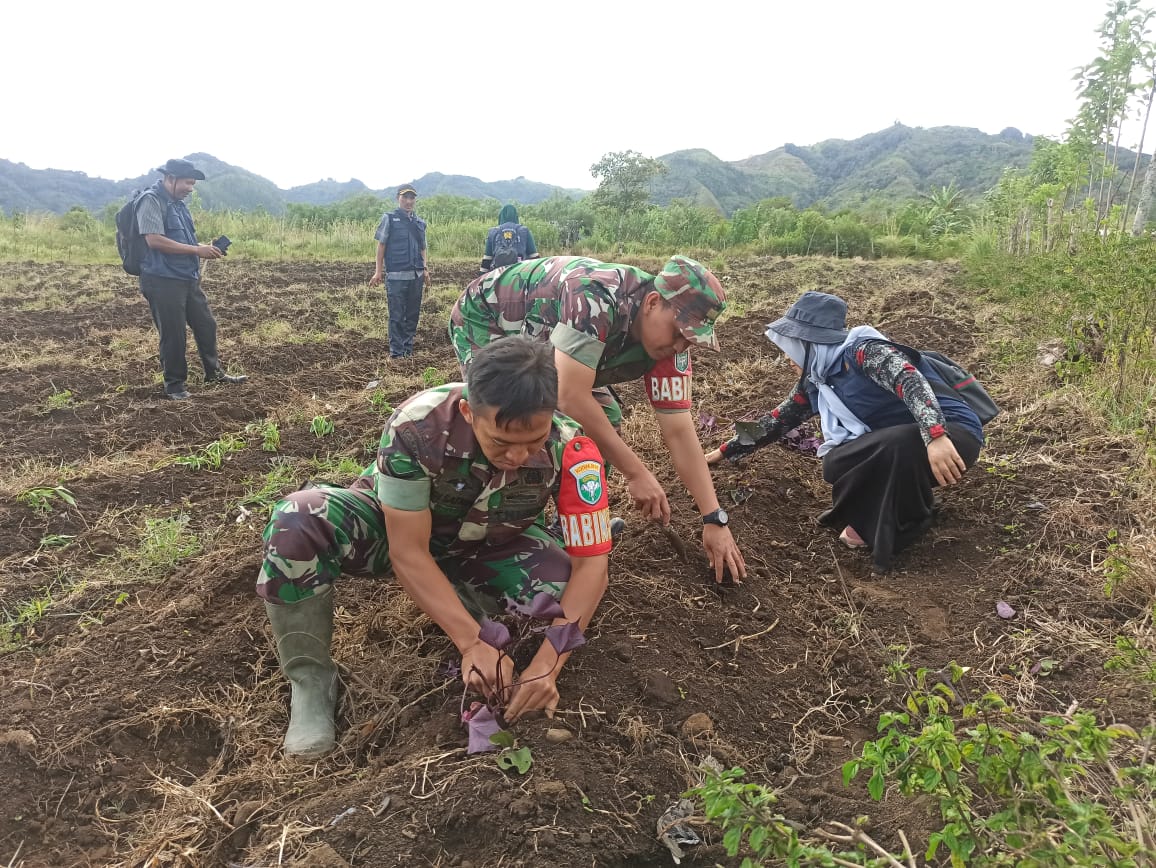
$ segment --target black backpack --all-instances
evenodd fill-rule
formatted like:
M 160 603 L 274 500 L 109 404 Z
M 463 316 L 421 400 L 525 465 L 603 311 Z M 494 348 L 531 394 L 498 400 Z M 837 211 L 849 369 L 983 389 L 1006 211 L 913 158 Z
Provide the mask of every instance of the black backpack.
M 137 210 L 142 197 L 151 192 L 151 187 L 146 189 L 133 191 L 128 200 L 118 211 L 115 216 L 116 234 L 116 243 L 124 271 L 131 275 L 140 275 L 141 265 L 147 251 L 147 243 L 144 237 L 140 234 L 137 219 Z
M 525 253 L 525 244 L 519 231 L 520 225 L 511 223 L 499 226 L 495 237 L 492 264 L 493 268 L 503 267 L 521 261 Z
M 919 355 L 942 377 L 943 383 L 929 380 L 934 392 L 941 396 L 952 396 L 962 400 L 974 411 L 984 426 L 1000 413 L 999 407 L 976 378 L 960 365 L 945 355 L 934 351 L 920 350 Z

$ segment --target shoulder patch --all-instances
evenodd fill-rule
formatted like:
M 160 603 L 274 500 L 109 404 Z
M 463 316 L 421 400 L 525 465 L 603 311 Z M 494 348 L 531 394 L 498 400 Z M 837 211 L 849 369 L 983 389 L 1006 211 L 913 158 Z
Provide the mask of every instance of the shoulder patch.
M 590 505 L 595 505 L 602 499 L 603 489 L 602 474 L 604 469 L 599 461 L 589 460 L 580 461 L 569 468 L 569 472 L 575 479 L 581 500 Z
M 566 550 L 572 557 L 588 557 L 610 553 L 612 546 L 610 520 L 603 459 L 593 440 L 580 434 L 566 444 L 562 453 L 561 483 L 557 501 L 559 518 Z

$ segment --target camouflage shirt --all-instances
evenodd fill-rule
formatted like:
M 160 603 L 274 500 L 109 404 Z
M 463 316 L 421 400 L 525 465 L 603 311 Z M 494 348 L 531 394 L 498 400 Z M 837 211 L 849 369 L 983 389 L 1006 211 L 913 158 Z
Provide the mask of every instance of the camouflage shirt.
M 574 527 L 579 532 L 566 534 L 567 552 L 580 557 L 609 551 L 609 514 L 606 505 L 604 463 L 597 448 L 572 419 L 556 412 L 550 434 L 543 448 L 515 471 L 502 471 L 489 463 L 459 407 L 466 386 L 453 383 L 421 392 L 398 407 L 382 432 L 376 463 L 364 470 L 381 504 L 404 511 L 430 510 L 432 515 L 431 550 L 436 554 L 461 552 L 481 543 L 500 545 L 518 537 L 537 520 L 552 495 L 556 498 L 566 531 Z
M 569 255 L 524 261 L 475 279 L 460 297 L 451 314 L 450 333 L 460 362 L 468 364 L 474 350 L 497 338 L 519 334 L 551 343 L 558 350 L 595 371 L 595 387 L 643 377 L 648 397 L 658 410 L 684 410 L 690 407 L 691 362 L 689 352 L 656 363 L 630 333 L 644 298 L 654 288 L 654 276 L 635 267 Z

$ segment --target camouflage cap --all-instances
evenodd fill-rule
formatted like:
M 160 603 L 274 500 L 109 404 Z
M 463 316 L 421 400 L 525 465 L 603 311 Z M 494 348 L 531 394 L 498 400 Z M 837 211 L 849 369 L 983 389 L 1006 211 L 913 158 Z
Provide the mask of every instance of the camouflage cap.
M 654 279 L 654 286 L 663 298 L 673 306 L 681 333 L 693 345 L 701 346 L 718 352 L 720 348 L 714 332 L 714 322 L 726 307 L 725 291 L 717 277 L 703 265 L 685 256 L 674 255 Z

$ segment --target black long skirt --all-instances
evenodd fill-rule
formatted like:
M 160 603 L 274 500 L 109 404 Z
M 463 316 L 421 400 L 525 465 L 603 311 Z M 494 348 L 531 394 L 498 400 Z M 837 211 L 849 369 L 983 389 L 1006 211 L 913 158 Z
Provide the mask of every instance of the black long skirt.
M 833 506 L 820 517 L 821 524 L 840 530 L 850 525 L 871 548 L 874 569 L 878 572 L 888 571 L 893 556 L 920 538 L 932 524 L 934 507 L 933 488 L 937 487 L 918 426 L 913 423 L 873 431 L 834 448 L 823 457 L 823 478 L 833 486 Z M 968 468 L 975 464 L 981 449 L 979 441 L 963 427 L 949 422 L 947 433 Z

